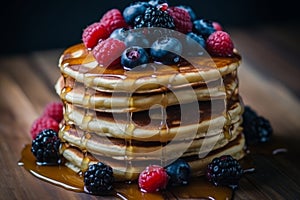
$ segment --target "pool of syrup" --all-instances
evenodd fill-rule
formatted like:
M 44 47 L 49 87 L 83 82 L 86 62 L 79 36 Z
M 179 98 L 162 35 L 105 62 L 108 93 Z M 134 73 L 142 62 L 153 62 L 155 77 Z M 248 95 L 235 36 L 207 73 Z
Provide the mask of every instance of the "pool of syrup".
M 178 186 L 170 187 L 163 191 L 152 193 L 145 193 L 141 191 L 136 183 L 114 183 L 114 190 L 110 193 L 105 195 L 109 198 L 110 197 L 118 198 L 124 200 L 149 199 L 153 200 L 168 199 L 208 199 L 213 200 L 232 199 L 234 191 L 228 187 L 216 187 L 211 184 L 203 177 L 196 177 L 191 179 L 189 185 L 185 186 Z M 73 171 L 64 165 L 52 166 L 40 166 L 36 164 L 34 155 L 31 152 L 31 145 L 26 145 L 22 151 L 20 160 L 18 164 L 22 166 L 34 176 L 42 180 L 75 192 L 85 192 L 84 187 L 83 176 Z M 245 171 L 253 171 L 254 168 L 250 160 L 246 156 L 241 163 Z

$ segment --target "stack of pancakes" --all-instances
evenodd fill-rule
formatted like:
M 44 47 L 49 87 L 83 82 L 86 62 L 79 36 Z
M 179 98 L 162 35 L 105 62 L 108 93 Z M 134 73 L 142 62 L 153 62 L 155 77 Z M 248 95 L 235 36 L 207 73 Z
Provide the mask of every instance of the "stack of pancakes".
M 59 65 L 62 75 L 57 82 L 55 89 L 64 103 L 64 118 L 59 134 L 62 141 L 61 152 L 66 161 L 66 165 L 77 172 L 86 170 L 88 165 L 100 161 L 106 163 L 113 168 L 116 180 L 135 180 L 141 171 L 149 164 L 157 164 L 165 166 L 180 158 L 185 159 L 190 165 L 194 175 L 202 175 L 208 163 L 214 158 L 228 153 L 237 159 L 244 157 L 244 139 L 241 128 L 243 107 L 238 91 L 238 84 L 237 69 L 241 59 L 238 53 L 229 58 L 212 58 L 204 56 L 191 58 L 175 66 L 169 66 L 158 63 L 150 63 L 127 72 L 121 66 L 111 67 L 99 66 L 92 53 L 85 48 L 83 44 L 78 44 L 67 49 L 60 58 Z

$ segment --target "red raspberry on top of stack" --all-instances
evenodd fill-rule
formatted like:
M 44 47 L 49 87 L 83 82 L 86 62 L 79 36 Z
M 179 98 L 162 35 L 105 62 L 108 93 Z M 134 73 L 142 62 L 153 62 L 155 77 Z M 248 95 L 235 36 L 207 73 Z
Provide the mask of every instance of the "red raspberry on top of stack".
M 87 48 L 93 48 L 97 45 L 100 40 L 104 40 L 108 38 L 113 31 L 118 28 L 127 27 L 127 25 L 121 13 L 118 9 L 113 9 L 104 14 L 100 21 L 101 22 L 96 22 L 90 25 L 83 31 L 82 38 L 83 42 Z

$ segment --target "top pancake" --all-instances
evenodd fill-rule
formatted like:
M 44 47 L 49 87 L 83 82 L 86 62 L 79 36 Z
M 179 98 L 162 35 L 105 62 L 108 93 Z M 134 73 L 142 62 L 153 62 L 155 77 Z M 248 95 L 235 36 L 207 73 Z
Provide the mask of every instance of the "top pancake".
M 60 59 L 59 64 L 62 74 L 66 77 L 71 77 L 89 87 L 93 87 L 97 90 L 105 92 L 116 92 L 143 93 L 160 92 L 171 89 L 189 86 L 194 86 L 198 84 L 202 84 L 209 81 L 221 79 L 225 75 L 231 73 L 238 68 L 241 58 L 238 54 L 234 54 L 234 56 L 229 58 L 221 58 L 217 57 L 211 58 L 209 56 L 195 57 L 187 59 L 190 64 L 184 64 L 169 66 L 156 63 L 150 63 L 145 67 L 137 67 L 130 71 L 124 70 L 122 66 L 116 65 L 112 67 L 100 66 L 93 56 L 92 52 L 86 49 L 83 44 L 77 44 L 65 50 Z

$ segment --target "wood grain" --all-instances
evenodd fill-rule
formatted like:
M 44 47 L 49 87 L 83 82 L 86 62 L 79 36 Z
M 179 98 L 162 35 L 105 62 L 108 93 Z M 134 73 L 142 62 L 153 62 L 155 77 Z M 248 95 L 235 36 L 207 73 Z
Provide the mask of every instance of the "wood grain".
M 300 199 L 300 174 L 299 170 L 300 164 L 298 160 L 300 153 L 299 147 L 300 137 L 300 101 L 300 87 L 299 80 L 300 70 L 298 62 L 300 54 L 298 49 L 300 28 L 280 27 L 270 25 L 261 27 L 254 27 L 246 29 L 233 29 L 229 31 L 236 42 L 236 46 L 243 56 L 243 61 L 239 71 L 240 77 L 240 92 L 246 105 L 250 105 L 260 114 L 269 119 L 274 129 L 274 138 L 271 144 L 256 147 L 252 152 L 253 160 L 256 167 L 256 172 L 244 176 L 241 181 L 239 189 L 235 192 L 235 199 Z M 6 57 L 0 57 L 0 91 L 1 95 L 0 102 L 0 131 L 1 135 L 0 144 L 0 186 L 1 192 L 0 199 L 104 199 L 104 198 L 68 191 L 39 180 L 34 177 L 17 165 L 23 145 L 31 142 L 29 131 L 31 124 L 41 113 L 43 108 L 48 102 L 58 100 L 54 90 L 54 84 L 59 75 L 57 63 L 62 50 L 51 50 L 23 55 L 14 55 Z M 284 148 L 289 152 L 272 155 L 272 151 L 279 148 Z M 295 41 L 289 38 L 296 38 Z

